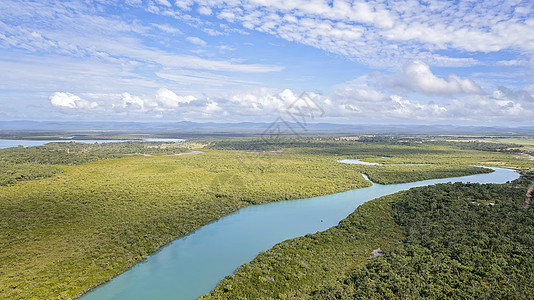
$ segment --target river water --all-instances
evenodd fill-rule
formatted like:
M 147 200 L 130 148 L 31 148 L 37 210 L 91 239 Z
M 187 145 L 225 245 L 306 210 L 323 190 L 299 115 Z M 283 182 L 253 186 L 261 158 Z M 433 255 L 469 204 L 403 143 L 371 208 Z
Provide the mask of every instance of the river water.
M 337 224 L 365 202 L 379 197 L 415 187 L 451 182 L 504 183 L 518 178 L 519 174 L 512 170 L 492 167 L 493 173 L 442 179 L 428 180 L 410 183 L 386 185 L 375 184 L 369 187 L 326 196 L 249 206 L 200 228 L 189 235 L 176 240 L 161 249 L 139 264 L 107 283 L 96 288 L 81 298 L 84 300 L 125 299 L 195 299 L 210 292 L 226 275 L 232 274 L 237 267 L 252 260 L 257 254 L 284 240 L 327 229 Z

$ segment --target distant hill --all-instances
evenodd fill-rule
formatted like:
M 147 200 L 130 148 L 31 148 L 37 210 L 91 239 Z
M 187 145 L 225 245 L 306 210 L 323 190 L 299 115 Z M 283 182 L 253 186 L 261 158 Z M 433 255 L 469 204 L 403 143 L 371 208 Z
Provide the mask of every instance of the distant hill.
M 35 121 L 19 120 L 17 121 L 0 121 L 0 134 L 4 136 L 17 135 L 23 132 L 30 132 L 38 134 L 49 133 L 69 133 L 84 132 L 99 133 L 153 133 L 192 135 L 255 135 L 271 133 L 290 134 L 339 134 L 343 135 L 374 134 L 386 135 L 391 134 L 421 134 L 444 135 L 448 134 L 461 135 L 529 135 L 534 134 L 534 126 L 516 127 L 457 126 L 445 125 L 383 125 L 316 123 L 301 124 L 288 122 L 266 123 L 256 122 L 222 123 L 211 122 L 201 123 L 187 121 L 173 122 L 107 122 L 85 121 L 78 122 L 72 121 Z

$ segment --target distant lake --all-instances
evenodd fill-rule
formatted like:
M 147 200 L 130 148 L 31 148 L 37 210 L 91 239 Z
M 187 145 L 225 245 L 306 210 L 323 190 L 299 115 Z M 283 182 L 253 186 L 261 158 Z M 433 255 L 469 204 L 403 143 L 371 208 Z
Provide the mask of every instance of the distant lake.
M 343 160 L 338 160 L 338 162 L 350 164 L 354 164 L 369 165 L 383 165 L 379 163 L 375 163 L 362 161 L 358 159 L 345 159 Z
M 178 139 L 156 138 L 150 138 L 152 139 L 134 140 L 73 140 L 69 139 L 59 140 L 12 140 L 0 139 L 0 149 L 5 148 L 16 147 L 20 146 L 27 147 L 34 146 L 38 146 L 53 142 L 75 142 L 92 144 L 93 143 L 113 143 L 134 141 L 147 142 L 182 142 L 186 140 L 182 139 Z
M 385 164 L 368 162 L 362 161 L 358 159 L 345 159 L 341 160 L 338 160 L 338 162 L 350 164 L 370 165 L 390 166 L 400 166 L 419 165 L 428 165 L 426 164 Z M 389 158 L 387 157 L 383 157 L 382 155 L 382 158 Z

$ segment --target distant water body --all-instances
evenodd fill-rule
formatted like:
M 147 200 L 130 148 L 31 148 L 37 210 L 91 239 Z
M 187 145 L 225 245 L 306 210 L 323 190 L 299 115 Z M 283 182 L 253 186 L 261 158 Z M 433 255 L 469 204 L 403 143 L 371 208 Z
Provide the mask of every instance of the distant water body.
M 375 163 L 362 161 L 358 159 L 345 159 L 343 160 L 338 160 L 338 162 L 350 164 L 354 164 L 369 165 L 383 165 L 379 163 Z
M 186 140 L 182 139 L 178 139 L 152 138 L 154 139 L 134 140 L 74 140 L 70 139 L 58 140 L 10 140 L 0 139 L 0 149 L 7 148 L 22 146 L 25 147 L 38 146 L 53 142 L 66 142 L 93 143 L 113 143 L 133 141 L 158 142 L 182 142 Z
M 391 166 L 401 166 L 420 165 L 428 165 L 426 164 L 385 164 L 368 162 L 362 161 L 358 159 L 346 159 L 342 160 L 338 160 L 338 162 L 350 164 L 370 165 Z M 384 158 L 388 158 L 386 157 L 381 157 Z
M 360 205 L 373 199 L 415 187 L 451 182 L 503 183 L 517 179 L 520 175 L 514 170 L 491 167 L 495 172 L 459 177 L 421 181 L 409 183 L 385 185 L 375 184 L 370 187 L 352 190 L 346 192 L 306 199 L 277 202 L 258 205 L 251 205 L 200 228 L 194 232 L 171 243 L 132 268 L 109 282 L 96 288 L 80 299 L 87 300 L 96 300 L 115 299 L 119 300 L 154 299 L 195 299 L 210 292 L 226 275 L 230 275 L 241 264 L 251 261 L 259 252 L 270 248 L 281 241 L 330 228 L 349 215 Z

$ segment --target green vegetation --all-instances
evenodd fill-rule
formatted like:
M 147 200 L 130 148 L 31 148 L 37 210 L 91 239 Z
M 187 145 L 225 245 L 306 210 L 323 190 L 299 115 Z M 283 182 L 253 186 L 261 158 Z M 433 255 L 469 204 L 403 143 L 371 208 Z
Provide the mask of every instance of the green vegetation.
M 220 282 L 210 295 L 207 295 L 201 299 L 294 299 L 304 298 L 316 290 L 318 285 L 335 285 L 337 280 L 344 272 L 364 263 L 375 248 L 390 249 L 401 240 L 403 233 L 402 228 L 396 224 L 391 214 L 390 203 L 394 197 L 388 196 L 361 205 L 353 214 L 341 221 L 339 225 L 325 231 L 285 241 L 276 245 L 270 250 L 260 253 L 252 262 L 240 266 L 233 275 L 228 276 Z
M 469 142 L 438 142 L 431 140 L 426 140 L 395 137 L 367 137 L 359 141 L 337 141 L 333 138 L 323 137 L 308 137 L 304 138 L 282 138 L 275 141 L 278 143 L 270 143 L 271 141 L 258 138 L 249 138 L 216 140 L 209 144 L 208 148 L 224 150 L 269 151 L 284 149 L 289 149 L 297 153 L 333 156 L 339 159 L 356 158 L 366 161 L 388 165 L 409 164 L 430 164 L 429 168 L 445 166 L 456 167 L 470 165 L 480 165 L 497 166 L 520 169 L 532 168 L 532 161 L 521 157 L 513 156 L 520 150 L 510 149 L 510 145 L 491 143 Z M 422 170 L 416 168 L 414 172 Z
M 188 143 L 146 143 L 132 142 L 112 144 L 55 143 L 43 146 L 26 148 L 19 147 L 0 150 L 0 170 L 6 170 L 0 176 L 0 206 L 0 298 L 29 299 L 72 298 L 122 272 L 171 240 L 189 233 L 198 227 L 247 205 L 322 195 L 368 186 L 360 173 L 367 173 L 372 180 L 381 183 L 403 182 L 480 173 L 485 170 L 470 165 L 492 165 L 528 167 L 530 162 L 524 158 L 515 158 L 508 153 L 461 149 L 455 145 L 393 139 L 347 142 L 326 138 L 310 137 L 281 142 L 280 146 L 265 146 L 265 141 L 258 139 L 230 139 L 211 141 L 208 146 Z M 323 249 L 337 259 L 324 259 L 319 273 L 327 279 L 342 269 L 351 269 L 356 262 L 362 262 L 376 244 L 391 250 L 402 236 L 399 225 L 386 213 L 379 218 L 373 218 L 335 229 L 336 237 L 325 235 L 324 239 L 332 239 L 332 246 Z M 294 252 L 310 261 L 322 258 L 316 253 L 301 250 L 300 243 L 325 245 L 313 235 L 300 238 L 299 244 L 283 249 L 285 254 L 271 259 L 283 260 Z M 275 277 L 275 282 L 291 286 L 294 280 L 303 291 L 312 291 L 305 273 L 306 265 L 298 263 L 299 270 L 284 278 Z M 335 162 L 346 158 L 356 158 L 386 164 L 382 166 L 349 165 Z M 369 214 L 375 216 L 388 208 L 388 198 L 361 208 L 378 212 Z M 204 150 L 202 154 L 174 155 L 200 149 Z M 360 241 L 363 248 L 353 247 L 355 237 Z M 373 229 L 372 222 L 383 224 L 380 230 Z M 340 249 L 337 241 L 349 243 Z M 274 290 L 290 297 L 282 288 Z M 287 268 L 293 268 L 292 262 L 288 260 Z M 265 276 L 266 284 L 273 281 Z M 334 286 L 336 281 L 327 281 Z
M 534 146 L 534 140 L 532 139 L 497 139 L 495 140 L 501 143 L 514 144 L 530 146 Z
M 0 272 L 0 299 L 45 299 L 74 297 L 122 272 L 168 242 L 241 207 L 254 203 L 300 198 L 338 192 L 369 185 L 361 175 L 349 165 L 334 163 L 327 157 L 288 155 L 273 156 L 269 164 L 242 163 L 241 158 L 252 158 L 253 154 L 216 151 L 208 151 L 202 154 L 177 156 L 130 156 L 122 158 L 102 160 L 75 166 L 62 166 L 64 172 L 50 178 L 20 182 L 11 186 L 0 187 Z
M 30 180 L 39 178 L 48 177 L 52 176 L 62 171 L 62 169 L 48 165 L 39 164 L 33 163 L 15 163 L 0 161 L 0 186 L 12 184 L 16 183 L 17 181 Z
M 71 142 L 53 142 L 42 146 L 28 147 L 17 147 L 0 149 L 0 160 L 16 163 L 26 162 L 29 163 L 52 164 L 62 164 L 69 165 L 78 164 L 105 159 L 122 157 L 133 154 L 145 154 L 156 155 L 173 154 L 188 151 L 191 147 L 191 143 L 136 142 L 104 143 L 97 143 L 91 144 Z
M 0 185 L 13 184 L 18 181 L 27 180 L 52 176 L 63 170 L 56 165 L 71 165 L 80 164 L 105 159 L 123 157 L 127 155 L 139 154 L 148 155 L 157 155 L 172 154 L 184 152 L 191 148 L 191 143 L 148 143 L 134 142 L 112 143 L 100 143 L 90 144 L 70 142 L 71 143 L 60 142 L 34 147 L 17 147 L 0 149 Z
M 513 183 L 503 185 L 457 184 L 444 184 L 418 188 L 381 198 L 364 204 L 337 226 L 325 231 L 286 241 L 261 254 L 249 264 L 243 265 L 232 275 L 223 280 L 205 299 L 293 299 L 297 298 L 326 299 L 344 299 L 421 298 L 444 299 L 469 298 L 530 299 L 534 291 L 534 255 L 534 211 L 522 209 L 526 189 L 531 180 L 523 178 Z M 380 247 L 385 254 L 374 258 L 370 257 L 372 250 Z

